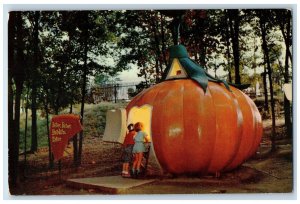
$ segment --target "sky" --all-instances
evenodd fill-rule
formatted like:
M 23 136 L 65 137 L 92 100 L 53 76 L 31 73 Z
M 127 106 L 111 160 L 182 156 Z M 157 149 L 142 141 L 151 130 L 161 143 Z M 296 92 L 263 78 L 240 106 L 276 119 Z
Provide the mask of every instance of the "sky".
M 121 81 L 125 83 L 128 82 L 137 82 L 143 81 L 143 78 L 141 78 L 137 76 L 138 72 L 138 68 L 136 65 L 132 64 L 130 65 L 131 69 L 120 72 L 118 72 L 116 77 L 121 79 Z M 115 66 L 117 65 L 117 61 L 115 61 L 113 57 L 107 56 L 101 56 L 98 58 L 98 62 L 109 66 Z
M 137 76 L 138 71 L 138 67 L 134 66 L 133 65 L 131 70 L 128 70 L 120 72 L 118 77 L 123 81 L 121 82 L 139 82 L 143 81 L 143 78 Z

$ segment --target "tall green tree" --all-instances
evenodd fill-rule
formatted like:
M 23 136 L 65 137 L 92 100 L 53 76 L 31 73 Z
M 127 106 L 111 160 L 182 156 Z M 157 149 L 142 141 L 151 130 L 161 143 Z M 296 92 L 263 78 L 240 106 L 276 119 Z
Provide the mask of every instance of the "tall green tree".
M 237 84 L 241 84 L 240 71 L 240 54 L 239 41 L 240 23 L 241 19 L 240 15 L 240 11 L 237 9 L 229 9 L 226 11 L 227 13 L 229 25 L 230 34 L 232 42 L 232 47 L 234 59 L 235 73 L 235 83 Z
M 42 85 L 43 90 L 41 98 L 43 98 L 44 106 L 45 113 L 48 121 L 49 114 L 58 114 L 63 109 L 80 101 L 80 96 L 79 92 L 81 83 L 80 77 L 79 58 L 79 49 L 77 45 L 77 37 L 72 34 L 75 34 L 64 29 L 64 12 L 54 11 L 56 12 L 42 12 L 41 21 L 44 30 L 41 34 L 42 43 L 41 50 L 43 54 L 43 60 L 41 64 L 43 82 Z M 49 162 L 51 168 L 53 165 L 53 159 L 50 150 L 51 148 L 49 139 L 50 137 L 48 130 Z M 77 157 L 77 149 L 74 148 L 74 162 Z M 74 146 L 77 148 L 76 141 Z M 72 13 L 71 11 L 66 13 Z
M 213 60 L 213 53 L 217 51 L 217 47 L 219 46 L 220 42 L 217 38 L 219 26 L 218 24 L 220 11 L 216 10 L 187 10 L 183 18 L 183 24 L 181 27 L 181 38 L 182 44 L 184 44 L 187 48 L 196 61 L 202 66 L 207 69 L 209 68 L 208 63 Z
M 33 27 L 33 38 L 32 42 L 33 48 L 33 66 L 31 70 L 32 76 L 32 80 L 33 78 L 31 85 L 32 85 L 31 90 L 32 88 L 31 95 L 32 93 L 31 100 L 31 113 L 32 117 L 31 136 L 31 151 L 33 152 L 37 151 L 38 144 L 37 133 L 37 82 L 39 66 L 39 60 L 40 62 L 39 55 L 39 27 L 40 15 L 40 11 L 35 11 L 33 17 L 34 26 Z
M 8 77 L 9 99 L 8 103 L 9 134 L 9 181 L 12 186 L 16 186 L 18 181 L 19 156 L 20 126 L 20 104 L 23 87 L 23 84 L 25 80 L 25 68 L 26 70 L 25 62 L 26 64 L 24 53 L 25 45 L 24 40 L 24 23 L 21 12 L 10 12 L 9 17 L 8 27 L 9 37 L 8 57 L 9 71 Z
M 117 23 L 120 25 L 117 34 L 119 40 L 118 45 L 120 54 L 117 67 L 129 69 L 133 66 L 137 66 L 140 70 L 138 75 L 144 78 L 146 83 L 159 82 L 168 63 L 166 49 L 171 43 L 171 35 L 168 26 L 170 23 L 170 18 L 165 15 L 165 13 L 153 10 L 139 11 L 124 11 L 117 12 Z
M 81 74 L 81 112 L 80 110 L 81 118 L 81 123 L 84 124 L 84 107 L 86 96 L 88 79 L 89 75 L 93 75 L 97 72 L 102 72 L 115 73 L 116 69 L 111 68 L 109 65 L 101 63 L 97 58 L 101 56 L 104 57 L 108 54 L 109 50 L 109 41 L 113 40 L 114 38 L 113 32 L 115 28 L 113 23 L 114 19 L 114 11 L 78 11 L 70 13 L 63 13 L 64 25 L 64 30 L 68 32 L 72 36 L 71 40 L 78 40 L 75 46 L 78 51 L 76 57 L 78 61 L 78 67 Z M 81 165 L 83 136 L 83 131 L 79 134 L 78 152 L 78 156 L 74 158 L 78 161 L 74 162 L 78 165 Z
M 272 144 L 272 150 L 274 151 L 276 148 L 275 140 L 276 138 L 276 133 L 275 126 L 276 128 L 275 113 L 275 105 L 273 88 L 272 71 L 270 57 L 269 49 L 267 39 L 269 30 L 270 32 L 270 26 L 271 28 L 272 24 L 270 20 L 271 16 L 271 14 L 270 10 L 259 10 L 255 11 L 257 12 L 259 19 L 261 33 L 262 43 L 262 47 L 265 57 L 265 61 L 267 68 L 269 81 L 270 89 L 271 106 L 272 126 L 272 134 L 271 138 Z M 269 21 L 266 20 L 269 19 Z
M 279 26 L 281 32 L 284 39 L 286 50 L 285 56 L 284 77 L 284 83 L 290 83 L 289 58 L 292 65 L 292 55 L 290 49 L 291 49 L 292 41 L 292 28 L 291 23 L 292 19 L 291 10 L 285 10 L 279 9 L 273 11 L 277 25 Z M 291 107 L 290 103 L 284 94 L 284 106 L 285 120 L 285 124 L 287 131 L 288 135 L 292 135 L 291 111 Z

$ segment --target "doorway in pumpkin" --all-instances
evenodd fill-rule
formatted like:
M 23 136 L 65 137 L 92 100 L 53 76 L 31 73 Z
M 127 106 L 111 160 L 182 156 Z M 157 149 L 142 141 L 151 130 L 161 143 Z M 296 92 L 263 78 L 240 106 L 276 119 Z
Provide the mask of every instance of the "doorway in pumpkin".
M 146 132 L 150 137 L 152 140 L 151 133 L 151 128 L 152 110 L 152 106 L 147 104 L 144 105 L 139 107 L 135 106 L 131 108 L 128 114 L 127 123 L 128 126 L 131 123 L 136 124 L 134 123 L 141 122 L 144 124 L 144 132 Z

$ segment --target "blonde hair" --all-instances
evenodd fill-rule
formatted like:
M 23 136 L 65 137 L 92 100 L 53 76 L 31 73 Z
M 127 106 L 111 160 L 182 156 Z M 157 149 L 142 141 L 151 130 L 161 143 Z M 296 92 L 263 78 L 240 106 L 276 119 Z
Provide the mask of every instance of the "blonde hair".
M 144 129 L 144 124 L 141 122 L 137 122 L 134 126 L 134 128 L 136 132 L 141 131 Z

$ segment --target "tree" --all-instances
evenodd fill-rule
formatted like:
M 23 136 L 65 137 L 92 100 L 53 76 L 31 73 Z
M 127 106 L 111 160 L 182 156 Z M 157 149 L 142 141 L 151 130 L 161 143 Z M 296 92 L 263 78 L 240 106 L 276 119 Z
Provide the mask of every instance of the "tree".
M 180 31 L 181 33 L 181 38 L 182 44 L 184 44 L 194 58 L 196 62 L 197 62 L 206 69 L 209 68 L 207 63 L 212 60 L 213 60 L 213 56 L 218 48 L 216 48 L 220 45 L 220 41 L 216 38 L 219 33 L 219 10 L 187 10 L 183 18 L 183 24 Z
M 271 108 L 272 122 L 272 134 L 271 138 L 272 142 L 272 150 L 273 152 L 276 148 L 275 139 L 276 135 L 276 131 L 275 129 L 276 125 L 275 118 L 275 104 L 273 94 L 273 89 L 272 72 L 270 59 L 269 50 L 267 42 L 267 34 L 269 26 L 271 26 L 269 21 L 268 23 L 266 20 L 269 16 L 270 19 L 270 14 L 271 14 L 269 10 L 258 10 L 257 13 L 259 17 L 260 26 L 261 32 L 262 43 L 262 47 L 266 61 L 265 61 L 267 68 L 269 81 L 270 87 Z
M 129 69 L 133 66 L 138 66 L 140 71 L 138 75 L 144 77 L 146 84 L 155 81 L 157 84 L 161 79 L 163 73 L 168 63 L 167 62 L 166 47 L 170 44 L 171 36 L 169 30 L 166 28 L 170 21 L 163 12 L 148 10 L 146 11 L 125 11 L 117 12 L 117 23 L 119 26 L 119 30 L 117 34 L 119 40 L 118 43 L 119 50 L 120 55 L 117 67 Z
M 32 136 L 31 143 L 31 151 L 33 152 L 37 151 L 38 142 L 37 141 L 37 109 L 36 105 L 37 101 L 37 84 L 38 72 L 37 74 L 39 67 L 39 22 L 40 14 L 39 10 L 34 12 L 34 17 L 33 40 L 32 44 L 34 49 L 33 51 L 34 55 L 33 60 L 33 66 L 31 70 L 32 74 L 32 85 L 31 90 L 32 88 L 31 95 L 32 93 L 31 100 L 32 123 L 31 136 Z
M 20 116 L 20 103 L 24 80 L 26 66 L 25 65 L 24 49 L 25 47 L 23 39 L 24 35 L 23 21 L 21 12 L 10 12 L 9 17 L 9 51 L 8 49 L 9 57 L 9 76 L 8 80 L 9 92 L 9 101 L 8 105 L 9 115 L 8 114 L 9 120 L 9 179 L 12 186 L 16 185 L 18 181 L 19 154 Z M 13 101 L 15 104 L 14 106 Z
M 273 13 L 274 13 L 276 22 L 279 26 L 281 32 L 284 39 L 286 50 L 285 56 L 285 60 L 284 79 L 284 83 L 288 83 L 290 82 L 289 71 L 289 58 L 292 64 L 292 56 L 290 50 L 290 46 L 292 45 L 291 40 L 292 42 L 291 21 L 291 11 L 289 10 L 285 10 L 277 9 L 279 10 L 274 10 Z M 285 124 L 287 132 L 287 134 L 291 136 L 292 131 L 291 116 L 291 112 L 290 103 L 284 95 L 284 106 L 285 120 Z
M 14 121 L 14 111 L 13 113 L 14 105 L 14 99 L 13 80 L 14 72 L 13 74 L 15 63 L 14 57 L 15 49 L 15 38 L 16 30 L 15 26 L 16 20 L 16 15 L 14 12 L 10 12 L 9 14 L 8 29 L 8 68 L 9 66 L 8 73 L 8 113 L 9 143 L 9 150 L 8 154 L 9 158 L 9 178 L 12 184 L 16 185 L 17 179 L 17 173 L 14 169 L 18 167 L 18 164 L 16 160 L 16 155 L 15 150 L 17 147 L 16 148 L 14 126 L 15 126 Z
M 264 100 L 265 98 L 264 102 L 265 100 L 264 105 L 264 110 L 267 112 L 269 112 L 269 106 L 268 97 L 267 82 L 267 75 L 266 66 L 264 62 L 264 72 L 262 74 L 263 81 L 264 93 Z
M 38 93 L 39 99 L 46 114 L 49 155 L 49 166 L 51 169 L 54 165 L 53 157 L 51 153 L 51 147 L 49 129 L 49 114 L 58 114 L 62 109 L 72 105 L 75 102 L 79 100 L 79 96 L 77 92 L 79 88 L 79 77 L 77 65 L 74 57 L 76 54 L 76 50 L 65 32 L 61 29 L 62 19 L 60 12 L 42 12 L 40 21 L 41 31 L 39 37 L 41 41 L 40 44 L 40 51 L 43 57 L 40 60 L 40 69 L 39 76 L 43 79 L 39 84 L 40 92 Z
M 81 73 L 81 122 L 83 125 L 84 115 L 84 105 L 86 96 L 88 77 L 90 74 L 94 74 L 96 72 L 107 72 L 113 74 L 117 70 L 99 62 L 96 57 L 104 56 L 108 53 L 109 49 L 108 42 L 114 39 L 114 37 L 111 31 L 114 31 L 114 25 L 112 22 L 114 19 L 114 12 L 110 11 L 77 11 L 75 12 L 67 13 L 63 13 L 64 25 L 63 29 L 73 36 L 73 40 L 77 39 L 77 45 L 76 45 L 78 52 L 77 56 L 78 64 L 79 69 Z M 77 166 L 81 164 L 82 147 L 83 137 L 83 130 L 79 136 L 78 156 L 75 162 Z
M 235 73 L 235 83 L 237 84 L 241 84 L 240 73 L 239 69 L 240 65 L 240 59 L 239 42 L 239 38 L 240 20 L 240 13 L 238 9 L 229 9 L 225 12 L 227 12 L 228 19 L 230 31 L 230 34 L 232 42 L 232 47 L 234 59 Z
M 225 10 L 219 15 L 221 16 L 219 22 L 219 26 L 220 41 L 224 43 L 221 44 L 223 44 L 222 46 L 226 53 L 224 58 L 226 58 L 227 63 L 225 69 L 223 70 L 228 71 L 228 80 L 231 84 L 233 82 L 232 77 L 232 66 L 233 68 L 232 61 L 232 48 L 230 38 L 230 31 L 228 14 L 227 10 Z M 226 50 L 225 48 L 226 46 Z

